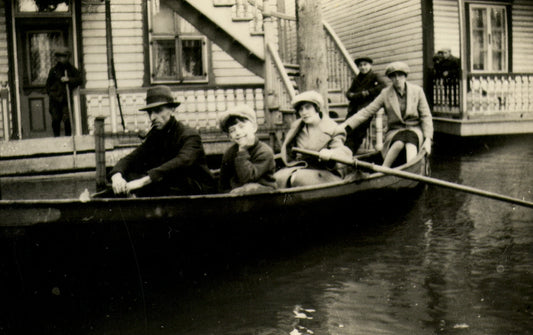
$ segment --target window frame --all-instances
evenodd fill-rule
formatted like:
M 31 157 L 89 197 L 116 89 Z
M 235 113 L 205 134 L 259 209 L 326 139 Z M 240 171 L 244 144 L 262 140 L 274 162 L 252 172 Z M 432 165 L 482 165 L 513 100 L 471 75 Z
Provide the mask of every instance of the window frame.
M 24 78 L 25 86 L 30 87 L 44 87 L 46 84 L 46 78 L 41 82 L 33 82 L 32 79 L 31 53 L 31 40 L 30 36 L 34 34 L 46 33 L 49 34 L 54 33 L 58 33 L 59 37 L 59 40 L 64 41 L 65 37 L 63 33 L 60 29 L 50 29 L 48 30 L 29 30 L 25 32 L 24 37 L 24 43 L 25 55 L 23 55 L 24 69 Z M 53 46 L 50 53 L 50 66 L 45 73 L 48 74 L 49 70 L 56 64 L 55 59 L 53 52 Z
M 13 6 L 14 12 L 15 17 L 21 17 L 19 18 L 28 17 L 71 17 L 73 13 L 73 9 L 72 8 L 73 4 L 73 0 L 68 0 L 64 1 L 68 7 L 68 11 L 54 11 L 50 12 L 42 11 L 44 12 L 34 11 L 22 11 L 18 8 L 19 0 L 14 0 Z
M 149 37 L 149 67 L 150 71 L 149 76 L 151 84 L 205 84 L 209 83 L 209 75 L 208 42 L 207 37 L 197 32 L 187 32 L 183 33 L 179 31 L 179 24 L 175 24 L 174 30 L 174 34 L 164 33 L 158 34 L 153 32 L 151 24 L 153 19 L 151 9 L 148 15 L 150 16 L 148 29 Z M 155 77 L 155 58 L 156 54 L 155 50 L 156 46 L 156 42 L 163 40 L 174 40 L 175 53 L 176 57 L 176 78 L 166 77 Z M 183 60 L 182 53 L 182 42 L 189 40 L 197 40 L 201 42 L 202 64 L 202 76 L 184 76 L 182 65 Z M 174 12 L 173 13 L 177 18 L 176 22 L 183 19 Z
M 469 51 L 469 69 L 471 73 L 506 73 L 510 71 L 511 67 L 511 33 L 510 20 L 511 10 L 510 6 L 503 4 L 481 3 L 470 3 L 467 10 L 468 16 L 467 25 L 468 23 L 468 37 L 469 41 L 468 45 Z M 487 53 L 486 58 L 486 69 L 474 69 L 474 28 L 472 24 L 473 10 L 482 9 L 486 11 L 487 20 L 486 25 L 483 29 L 483 37 L 486 42 L 484 50 Z M 505 21 L 502 25 L 504 31 L 502 36 L 505 40 L 502 44 L 502 52 L 503 62 L 501 70 L 493 70 L 494 59 L 492 55 L 493 48 L 492 47 L 494 39 L 492 35 L 492 23 L 490 19 L 490 13 L 492 9 L 503 10 L 503 17 Z

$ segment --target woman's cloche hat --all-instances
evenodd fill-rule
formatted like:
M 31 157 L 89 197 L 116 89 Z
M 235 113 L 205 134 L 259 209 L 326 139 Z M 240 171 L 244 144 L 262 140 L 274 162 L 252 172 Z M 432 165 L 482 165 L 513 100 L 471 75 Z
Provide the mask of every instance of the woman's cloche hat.
M 385 73 L 388 78 L 392 73 L 399 72 L 403 73 L 406 77 L 408 75 L 410 71 L 409 67 L 406 63 L 402 62 L 391 62 L 386 68 Z
M 321 110 L 322 110 L 324 106 L 324 102 L 323 98 L 321 94 L 315 91 L 306 91 L 304 92 L 299 94 L 295 96 L 291 104 L 296 111 L 303 102 L 309 102 L 313 103 Z
M 138 110 L 141 111 L 147 111 L 154 108 L 162 106 L 177 107 L 182 103 L 175 101 L 171 91 L 169 87 L 164 85 L 159 85 L 151 87 L 147 90 L 146 97 L 146 106 Z

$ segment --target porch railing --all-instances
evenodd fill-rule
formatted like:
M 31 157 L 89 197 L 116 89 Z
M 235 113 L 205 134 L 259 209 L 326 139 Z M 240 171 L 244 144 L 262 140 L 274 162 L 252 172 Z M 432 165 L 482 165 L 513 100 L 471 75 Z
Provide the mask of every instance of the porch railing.
M 440 114 L 447 114 L 455 116 L 459 116 L 461 114 L 460 109 L 460 91 L 461 83 L 458 78 L 433 78 L 433 113 Z
M 497 115 L 503 117 L 526 113 L 533 113 L 533 73 L 499 73 L 495 74 L 469 74 L 467 80 L 463 82 L 458 79 L 433 79 L 433 113 L 437 115 L 443 115 L 458 118 L 477 118 L 486 116 Z M 466 85 L 466 96 L 462 97 L 465 101 L 466 110 L 461 110 L 461 85 Z
M 473 74 L 469 76 L 468 83 L 467 104 L 468 116 L 480 115 L 503 114 L 533 112 L 533 73 L 513 73 L 509 74 Z
M 174 114 L 177 119 L 203 132 L 219 131 L 217 121 L 220 114 L 236 104 L 244 103 L 255 109 L 257 116 L 257 122 L 260 127 L 265 125 L 265 118 L 263 96 L 263 87 L 258 86 L 249 88 L 235 87 L 178 90 L 173 92 L 175 100 L 181 103 Z M 85 93 L 89 130 L 90 134 L 95 133 L 93 128 L 95 117 L 105 116 L 104 130 L 108 133 L 114 133 L 123 132 L 120 115 L 111 115 L 112 112 L 118 113 L 117 109 L 109 108 L 110 102 L 108 94 Z M 145 91 L 126 92 L 122 90 L 120 95 L 123 115 L 127 132 L 144 132 L 151 126 L 146 113 L 137 111 L 145 105 Z M 115 119 L 115 125 L 111 121 Z

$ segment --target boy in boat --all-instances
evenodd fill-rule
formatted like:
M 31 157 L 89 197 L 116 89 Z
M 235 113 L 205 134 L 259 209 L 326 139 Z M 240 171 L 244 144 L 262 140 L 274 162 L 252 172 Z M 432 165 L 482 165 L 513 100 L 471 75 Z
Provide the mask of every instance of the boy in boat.
M 275 166 L 274 154 L 271 148 L 264 143 L 260 142 L 256 135 L 257 127 L 255 112 L 252 108 L 246 105 L 237 105 L 224 113 L 219 120 L 220 128 L 227 133 L 229 137 L 234 144 L 224 153 L 220 170 L 219 189 L 222 192 L 239 193 L 253 193 L 265 191 L 270 191 L 276 189 L 276 182 L 274 178 Z
M 348 171 L 348 166 L 328 160 L 333 154 L 340 158 L 352 159 L 352 151 L 344 145 L 346 134 L 344 129 L 337 129 L 337 123 L 324 113 L 324 100 L 318 92 L 312 91 L 307 91 L 295 96 L 292 104 L 299 118 L 292 125 L 287 134 L 281 149 L 281 158 L 286 167 L 276 172 L 276 180 L 279 188 L 321 184 L 322 183 L 340 181 Z M 291 151 L 293 147 L 316 151 L 320 153 L 319 159 Z
M 175 102 L 169 87 L 162 85 L 149 88 L 146 97 L 146 106 L 139 110 L 147 112 L 151 122 L 152 128 L 141 145 L 128 155 L 120 160 L 110 172 L 113 190 L 115 194 L 129 194 L 133 192 L 138 196 L 154 196 L 203 194 L 215 191 L 216 185 L 213 177 L 206 163 L 205 155 L 201 139 L 197 131 L 176 120 L 172 114 L 175 108 L 179 106 L 180 102 Z

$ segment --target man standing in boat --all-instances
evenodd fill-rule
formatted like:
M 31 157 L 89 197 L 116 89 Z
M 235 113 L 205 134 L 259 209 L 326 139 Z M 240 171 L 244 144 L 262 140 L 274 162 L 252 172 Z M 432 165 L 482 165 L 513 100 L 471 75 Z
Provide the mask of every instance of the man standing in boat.
M 181 104 L 175 101 L 169 87 L 162 85 L 148 88 L 146 99 L 147 105 L 139 110 L 148 112 L 152 127 L 146 138 L 140 146 L 131 153 L 120 160 L 110 172 L 113 190 L 115 194 L 128 194 L 133 193 L 139 196 L 153 196 L 203 194 L 213 192 L 216 188 L 214 179 L 207 166 L 201 138 L 196 130 L 176 120 L 172 114 L 174 109 Z
M 372 102 L 387 85 L 384 79 L 372 70 L 373 61 L 370 57 L 365 56 L 354 59 L 354 62 L 359 70 L 359 74 L 354 78 L 350 87 L 346 93 L 346 97 L 350 101 L 349 104 L 346 119 L 347 119 Z M 356 129 L 350 129 L 346 139 L 345 144 L 355 154 L 358 150 L 367 134 L 371 124 L 372 119 L 370 119 Z

